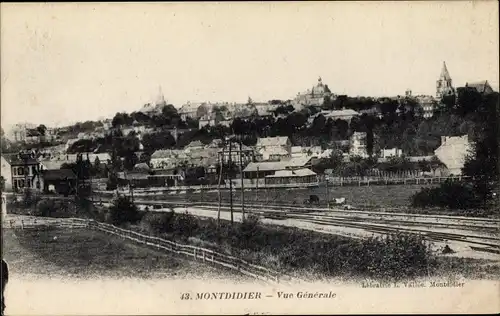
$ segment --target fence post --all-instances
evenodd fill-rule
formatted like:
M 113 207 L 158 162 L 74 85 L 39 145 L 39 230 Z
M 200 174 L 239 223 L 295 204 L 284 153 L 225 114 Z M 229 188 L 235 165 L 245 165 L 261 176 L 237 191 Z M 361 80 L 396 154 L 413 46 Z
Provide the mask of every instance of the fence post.
M 21 220 L 21 229 L 24 229 L 24 220 Z
M 207 261 L 206 260 L 206 254 L 204 250 L 203 252 L 203 262 Z
M 194 248 L 194 259 L 196 260 L 197 259 L 196 248 Z

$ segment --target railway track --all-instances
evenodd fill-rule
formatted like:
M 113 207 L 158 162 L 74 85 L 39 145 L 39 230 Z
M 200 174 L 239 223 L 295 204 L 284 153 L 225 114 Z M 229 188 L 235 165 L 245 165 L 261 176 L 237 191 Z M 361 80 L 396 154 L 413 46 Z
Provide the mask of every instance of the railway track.
M 303 207 L 268 204 L 267 205 L 252 203 L 245 205 L 245 211 L 263 216 L 270 215 L 276 219 L 292 219 L 310 223 L 321 226 L 327 226 L 346 227 L 358 229 L 368 232 L 385 235 L 400 232 L 418 234 L 431 241 L 443 242 L 450 241 L 460 242 L 468 244 L 473 250 L 490 252 L 500 254 L 500 220 L 496 219 L 458 216 L 376 212 L 372 212 L 360 210 L 352 210 L 332 209 L 316 207 Z M 135 199 L 136 204 L 162 208 L 187 207 L 193 207 L 206 210 L 216 211 L 218 207 L 218 202 L 195 202 L 168 200 L 170 201 Z M 233 213 L 241 213 L 241 205 L 233 203 Z M 222 203 L 221 211 L 227 212 L 230 208 L 229 203 Z M 462 231 L 464 233 L 450 232 L 444 230 Z M 103 199 L 102 201 L 110 202 L 112 199 Z
M 300 214 L 328 212 L 330 214 L 349 215 L 347 216 L 359 215 L 369 217 L 378 217 L 382 216 L 389 217 L 403 217 L 408 219 L 412 218 L 419 219 L 428 219 L 429 223 L 439 225 L 439 221 L 448 220 L 456 220 L 462 223 L 468 223 L 472 228 L 475 226 L 480 227 L 500 228 L 500 220 L 487 218 L 458 216 L 438 215 L 411 214 L 405 213 L 383 212 L 374 212 L 359 210 L 349 210 L 314 207 L 308 207 L 286 206 L 271 204 L 261 204 L 245 203 L 245 209 L 267 209 L 271 211 L 280 211 L 289 214 Z M 172 206 L 213 207 L 218 207 L 218 202 L 204 202 L 168 201 L 150 200 L 134 199 L 136 204 L 156 206 L 163 206 L 167 207 Z M 241 205 L 237 203 L 233 203 L 235 211 L 239 209 Z M 229 207 L 229 203 L 222 203 L 222 207 Z M 102 202 L 110 202 L 112 199 L 103 199 Z

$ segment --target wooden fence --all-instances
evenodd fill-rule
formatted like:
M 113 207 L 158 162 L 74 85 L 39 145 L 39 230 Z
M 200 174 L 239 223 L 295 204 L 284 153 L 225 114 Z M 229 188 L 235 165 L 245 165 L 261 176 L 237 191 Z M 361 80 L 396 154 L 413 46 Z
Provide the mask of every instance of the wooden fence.
M 279 273 L 258 265 L 253 264 L 244 260 L 230 255 L 224 254 L 208 249 L 190 245 L 182 244 L 164 239 L 143 234 L 126 229 L 123 229 L 112 225 L 99 222 L 93 221 L 87 221 L 90 228 L 114 235 L 145 245 L 155 248 L 159 250 L 164 250 L 173 253 L 185 255 L 199 261 L 206 263 L 210 263 L 228 268 L 249 276 L 268 282 L 279 283 Z
M 76 221 L 73 219 L 64 219 L 42 218 L 39 219 L 35 218 L 25 218 L 27 219 L 13 220 L 8 220 L 2 222 L 2 226 L 5 228 L 10 228 L 31 229 L 37 229 L 45 227 L 70 228 L 87 228 L 89 225 L 82 221 Z
M 182 244 L 164 239 L 143 234 L 130 230 L 117 227 L 112 225 L 91 220 L 74 218 L 63 218 L 59 219 L 51 218 L 22 218 L 24 219 L 10 220 L 3 223 L 4 228 L 34 229 L 44 227 L 73 228 L 89 228 L 130 240 L 143 245 L 177 254 L 181 254 L 205 263 L 210 263 L 237 271 L 241 273 L 267 282 L 276 283 L 280 283 L 280 274 L 277 272 L 230 255 L 204 248 L 190 245 Z

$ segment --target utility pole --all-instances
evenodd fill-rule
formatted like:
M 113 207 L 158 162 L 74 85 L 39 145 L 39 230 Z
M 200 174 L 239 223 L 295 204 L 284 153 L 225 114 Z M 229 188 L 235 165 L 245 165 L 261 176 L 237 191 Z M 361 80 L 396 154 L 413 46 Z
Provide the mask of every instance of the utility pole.
M 31 154 L 26 152 L 22 152 L 22 150 L 19 154 L 19 156 L 23 161 L 24 180 L 24 184 L 23 191 L 29 190 L 28 189 L 28 183 L 29 179 L 28 178 L 29 170 L 28 161 L 31 157 Z
M 245 216 L 244 201 L 245 201 L 244 196 L 244 187 L 243 172 L 242 153 L 242 141 L 240 137 L 239 148 L 239 161 L 240 167 L 241 187 L 241 198 L 242 218 L 242 222 L 245 218 Z
M 222 179 L 223 170 L 224 158 L 224 153 L 225 145 L 224 143 L 221 154 L 218 159 L 219 165 L 219 170 L 218 189 L 218 205 L 217 222 L 217 226 L 220 227 L 220 215 L 222 199 L 221 189 L 220 187 Z
M 328 178 L 325 174 L 325 180 L 326 192 L 327 208 L 330 209 L 329 191 L 328 182 Z
M 258 187 L 259 183 L 259 167 L 257 167 L 256 176 L 256 189 L 255 200 L 257 203 L 258 199 L 258 193 L 259 185 Z
M 233 207 L 232 188 L 232 181 L 231 177 L 232 159 L 232 144 L 230 139 L 229 141 L 229 153 L 228 170 L 227 175 L 229 179 L 229 183 L 230 203 L 230 207 L 231 221 L 231 225 L 233 225 L 234 221 L 233 211 Z

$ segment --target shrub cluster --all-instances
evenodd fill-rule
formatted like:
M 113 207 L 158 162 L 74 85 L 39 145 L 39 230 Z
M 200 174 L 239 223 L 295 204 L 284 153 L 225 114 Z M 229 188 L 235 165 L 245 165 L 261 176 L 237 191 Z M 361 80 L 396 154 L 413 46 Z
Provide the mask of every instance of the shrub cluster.
M 428 246 L 421 237 L 414 235 L 405 235 L 401 234 L 363 240 L 355 240 L 343 237 L 323 234 L 300 229 L 277 226 L 262 225 L 258 216 L 250 215 L 241 223 L 236 223 L 232 226 L 228 221 L 222 221 L 218 228 L 216 219 L 201 219 L 188 214 L 178 214 L 172 213 L 146 213 L 141 222 L 141 227 L 154 234 L 184 239 L 191 237 L 215 246 L 217 250 L 235 254 L 251 261 L 270 266 L 274 268 L 291 271 L 296 270 L 312 270 L 323 274 L 335 276 L 342 275 L 395 279 L 409 277 L 414 277 L 427 274 L 434 264 L 433 257 Z
M 106 222 L 115 225 L 119 226 L 127 223 L 134 224 L 140 221 L 143 214 L 140 213 L 136 205 L 132 202 L 130 198 L 125 196 L 116 198 L 110 207 L 106 216 Z
M 423 188 L 418 192 L 412 196 L 412 206 L 424 208 L 431 207 L 443 207 L 453 209 L 464 209 L 476 207 L 480 204 L 473 188 L 465 184 L 447 181 L 440 186 L 435 188 Z
M 183 213 L 177 214 L 172 211 L 170 212 L 164 212 L 160 213 L 148 212 L 142 217 L 140 225 L 144 230 L 154 234 L 170 234 L 185 239 L 193 236 L 199 225 L 196 217 L 187 213 Z

